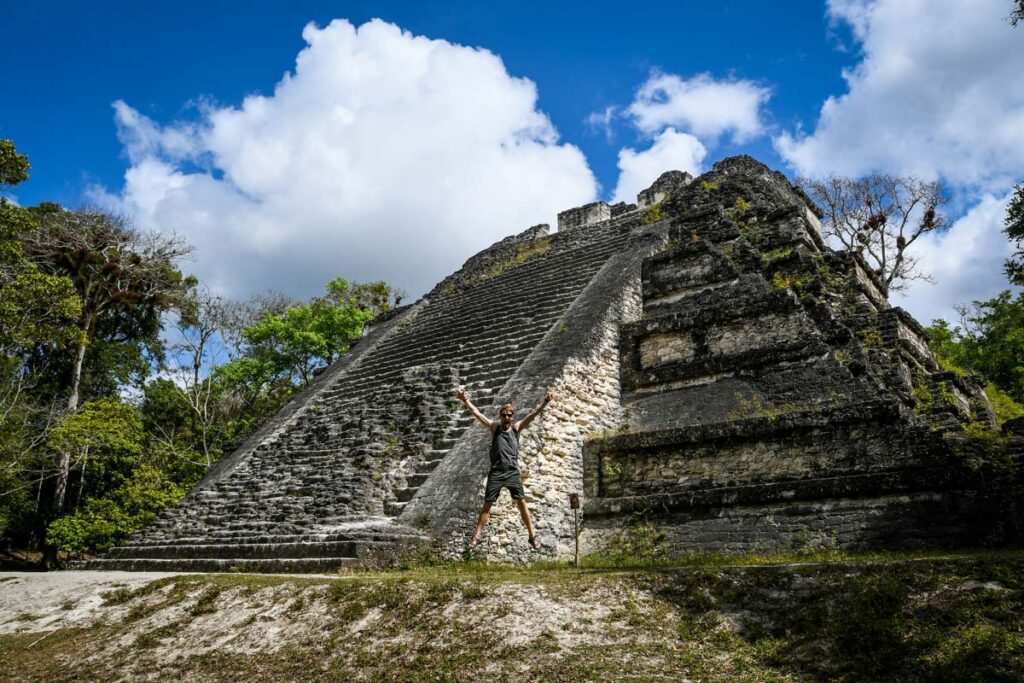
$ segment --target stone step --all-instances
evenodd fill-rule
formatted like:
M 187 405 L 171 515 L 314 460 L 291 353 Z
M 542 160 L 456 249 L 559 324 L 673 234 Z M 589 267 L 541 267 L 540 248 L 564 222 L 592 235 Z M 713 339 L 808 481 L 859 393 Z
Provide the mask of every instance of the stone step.
M 396 489 L 394 493 L 396 498 L 399 502 L 406 502 L 412 499 L 415 494 L 418 490 L 418 487 L 408 487 L 404 488 Z
M 436 459 L 433 459 L 420 462 L 416 468 L 416 473 L 421 473 L 428 474 L 433 471 L 442 460 L 444 458 L 440 458 Z
M 113 548 L 107 553 L 107 557 L 113 559 L 171 559 L 183 557 L 211 559 L 264 559 L 281 558 L 356 557 L 367 550 L 392 545 L 394 540 L 352 540 L 339 541 L 304 541 L 281 543 L 240 543 L 224 544 L 196 543 L 179 543 L 143 546 L 125 546 Z
M 384 504 L 384 510 L 387 515 L 396 517 L 401 514 L 408 502 L 409 501 L 386 501 Z
M 357 568 L 361 562 L 357 559 L 345 557 L 305 558 L 241 559 L 186 558 L 161 559 L 145 558 L 121 559 L 109 559 L 105 557 L 71 565 L 72 569 L 100 570 L 111 571 L 207 572 L 258 573 L 262 574 L 333 573 Z
M 553 311 L 575 297 L 597 269 L 606 261 L 607 257 L 602 257 L 590 267 L 582 269 L 546 286 L 537 286 L 526 288 L 511 288 L 494 294 L 492 298 L 479 298 L 464 306 L 456 308 L 429 307 L 417 317 L 415 322 L 382 343 L 382 348 L 388 348 L 404 337 L 432 330 L 445 330 L 471 323 L 503 325 L 512 318 L 525 315 L 532 317 L 540 313 Z
M 409 349 L 401 349 L 391 353 L 378 353 L 350 371 L 330 390 L 324 393 L 327 397 L 340 394 L 339 386 L 346 387 L 345 395 L 350 395 L 354 384 L 363 383 L 362 392 L 374 390 L 385 376 L 401 376 L 404 367 L 430 362 L 435 363 L 462 361 L 472 364 L 470 369 L 461 373 L 460 378 L 471 374 L 479 364 L 489 362 L 496 357 L 500 360 L 520 358 L 527 354 L 548 331 L 556 318 L 546 321 L 535 330 L 518 335 L 505 335 L 489 331 L 482 332 L 471 338 L 443 337 L 433 341 L 429 340 L 409 342 Z
M 411 488 L 418 488 L 426 481 L 429 476 L 429 471 L 424 473 L 419 473 L 408 475 L 406 478 L 407 486 Z

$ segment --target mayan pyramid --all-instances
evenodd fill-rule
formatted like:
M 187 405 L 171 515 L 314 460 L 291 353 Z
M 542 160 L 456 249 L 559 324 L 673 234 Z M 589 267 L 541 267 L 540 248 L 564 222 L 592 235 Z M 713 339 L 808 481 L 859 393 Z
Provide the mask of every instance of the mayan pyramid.
M 940 370 L 922 328 L 909 314 L 888 304 L 884 289 L 856 253 L 832 251 L 822 240 L 817 210 L 784 176 L 747 157 L 733 157 L 697 179 L 677 171 L 666 173 L 633 204 L 594 203 L 560 213 L 556 233 L 543 224 L 501 241 L 474 256 L 417 302 L 375 321 L 362 341 L 236 450 L 223 458 L 182 502 L 89 567 L 133 569 L 320 571 L 427 547 L 448 557 L 461 554 L 482 500 L 488 437 L 453 398 L 453 388 L 462 385 L 485 414 L 507 401 L 528 410 L 551 386 L 560 397 L 523 436 L 524 484 L 545 550 L 531 554 L 514 508 L 502 493 L 479 551 L 492 560 L 571 556 L 574 540 L 570 493 L 583 498 L 583 547 L 592 552 L 639 525 L 658 530 L 658 541 L 668 552 L 785 549 L 820 543 L 845 548 L 941 547 L 1001 541 L 1018 533 L 1005 507 L 1018 491 L 1013 475 L 994 486 L 991 473 L 970 463 L 975 443 L 964 434 L 965 425 L 991 427 L 994 416 L 977 379 Z M 1023 439 L 1006 437 L 1004 448 L 1024 453 Z

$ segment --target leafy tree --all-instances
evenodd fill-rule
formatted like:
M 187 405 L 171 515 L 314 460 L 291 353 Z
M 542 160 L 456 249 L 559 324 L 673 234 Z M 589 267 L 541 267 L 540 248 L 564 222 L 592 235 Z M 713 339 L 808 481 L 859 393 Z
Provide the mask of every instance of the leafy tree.
M 82 310 L 78 326 L 79 338 L 69 385 L 68 410 L 73 412 L 78 407 L 83 363 L 87 348 L 101 330 L 104 338 L 116 340 L 152 336 L 161 329 L 160 315 L 176 304 L 189 284 L 175 265 L 178 261 L 191 253 L 192 248 L 177 237 L 140 232 L 128 226 L 123 219 L 95 210 L 70 211 L 60 209 L 43 213 L 41 227 L 32 241 L 32 257 L 44 270 L 70 277 L 82 301 Z
M 1024 0 L 1014 0 L 1015 7 L 1010 16 L 1010 24 L 1015 27 L 1022 21 L 1024 21 Z
M 830 176 L 824 180 L 799 179 L 800 186 L 825 211 L 823 230 L 826 236 L 838 242 L 845 248 L 860 254 L 888 291 L 901 291 L 912 280 L 931 280 L 930 276 L 918 269 L 918 259 L 909 251 L 914 242 L 923 235 L 947 227 L 947 220 L 939 209 L 947 200 L 941 184 L 934 182 L 926 182 L 912 176 L 897 177 L 884 174 L 874 174 L 857 179 Z
M 1008 204 L 1004 224 L 1004 230 L 1012 242 L 1014 242 L 1016 250 L 1012 258 L 1006 261 L 1005 267 L 1007 276 L 1013 284 L 1024 285 L 1024 185 L 1017 185 Z
M 78 485 L 77 503 L 81 503 L 88 479 L 92 479 L 90 490 L 100 495 L 120 484 L 130 474 L 142 451 L 143 438 L 142 423 L 135 409 L 115 398 L 106 398 L 84 403 L 78 411 L 67 415 L 50 433 L 49 444 L 54 451 L 68 455 L 70 469 L 78 469 L 80 473 Z M 60 509 L 64 502 L 65 490 L 59 479 L 55 495 L 56 508 Z
M 27 180 L 30 166 L 27 157 L 18 153 L 11 139 L 0 139 L 0 185 L 14 185 Z
M 50 476 L 49 463 L 43 452 L 49 429 L 57 417 L 56 406 L 45 396 L 37 396 L 37 378 L 29 370 L 28 361 L 44 349 L 51 353 L 76 341 L 74 322 L 81 313 L 81 303 L 69 278 L 43 273 L 25 257 L 24 239 L 38 228 L 38 220 L 32 212 L 0 198 L 0 535 L 9 539 L 13 535 L 25 539 L 35 519 L 43 483 Z M 27 179 L 28 160 L 16 151 L 10 140 L 0 140 L 0 185 L 11 185 Z
M 307 304 L 290 306 L 281 314 L 269 313 L 252 326 L 246 329 L 243 336 L 248 350 L 246 354 L 251 360 L 244 368 L 252 379 L 268 383 L 283 381 L 291 385 L 306 386 L 314 377 L 316 370 L 335 361 L 362 335 L 365 325 L 378 314 L 390 310 L 395 295 L 385 283 L 353 284 L 340 277 L 328 282 L 326 296 L 318 298 Z
M 941 364 L 948 370 L 959 372 L 970 371 L 980 374 L 990 381 L 986 391 L 1001 421 L 1024 414 L 1024 369 L 1024 295 L 1013 296 L 1008 289 L 992 300 L 974 302 L 971 307 L 960 307 L 961 320 L 959 325 L 951 326 L 944 320 L 934 320 L 928 330 L 932 346 Z
M 191 252 L 191 248 L 178 238 L 139 232 L 117 217 L 95 210 L 69 211 L 47 205 L 40 210 L 40 227 L 31 238 L 31 256 L 41 269 L 56 275 L 65 275 L 71 279 L 82 303 L 77 329 L 77 338 L 68 383 L 66 410 L 71 414 L 78 409 L 87 349 L 97 340 L 104 340 L 95 350 L 115 353 L 115 362 L 107 365 L 116 379 L 125 379 L 124 371 L 130 367 L 118 353 L 128 350 L 139 362 L 138 343 L 156 344 L 162 325 L 161 316 L 178 302 L 191 281 L 184 278 L 176 266 L 176 262 Z M 71 466 L 71 452 L 63 451 L 59 462 L 54 500 L 58 512 L 63 505 Z

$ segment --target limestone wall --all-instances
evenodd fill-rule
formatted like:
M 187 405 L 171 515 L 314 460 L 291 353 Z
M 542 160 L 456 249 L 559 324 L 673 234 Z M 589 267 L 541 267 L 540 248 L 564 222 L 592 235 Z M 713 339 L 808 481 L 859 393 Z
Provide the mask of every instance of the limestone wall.
M 568 359 L 562 374 L 552 384 L 559 398 L 522 434 L 521 455 L 526 499 L 542 542 L 548 547 L 544 554 L 565 558 L 571 557 L 574 549 L 573 516 L 569 504 L 570 493 L 582 494 L 583 473 L 582 452 L 584 441 L 597 435 L 614 432 L 621 424 L 618 344 L 620 323 L 640 317 L 639 278 L 635 278 L 594 329 L 594 343 L 586 354 Z M 503 491 L 489 522 L 483 553 L 493 560 L 525 559 L 522 540 L 526 534 L 518 513 L 507 492 Z M 532 407 L 523 405 L 519 410 L 520 417 Z

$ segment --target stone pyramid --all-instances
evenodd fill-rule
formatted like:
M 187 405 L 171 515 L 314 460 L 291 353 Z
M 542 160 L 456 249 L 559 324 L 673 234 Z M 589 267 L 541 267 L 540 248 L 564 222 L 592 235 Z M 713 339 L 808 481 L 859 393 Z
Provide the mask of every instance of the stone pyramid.
M 783 177 L 746 156 L 726 159 L 698 179 L 677 171 L 666 173 L 633 204 L 594 203 L 563 212 L 553 235 L 545 224 L 507 238 L 473 257 L 416 303 L 377 320 L 359 343 L 236 450 L 223 458 L 183 501 L 90 567 L 135 569 L 327 571 L 424 547 L 451 557 L 461 554 L 482 499 L 488 437 L 452 398 L 453 387 L 462 385 L 485 413 L 508 401 L 528 410 L 551 386 L 561 397 L 522 436 L 525 489 L 548 557 L 570 555 L 574 541 L 570 493 L 584 494 L 584 547 L 597 550 L 637 528 L 655 528 L 666 551 L 743 550 L 826 542 L 843 547 L 896 547 L 974 543 L 1014 536 L 1014 525 L 992 526 L 992 516 L 1016 485 L 1012 475 L 995 488 L 964 462 L 973 445 L 964 436 L 965 424 L 991 426 L 993 417 L 978 380 L 940 371 L 920 325 L 901 309 L 890 307 L 881 286 L 855 254 L 833 251 L 823 244 L 815 207 Z M 493 559 L 518 561 L 532 558 L 516 513 L 503 497 L 494 511 L 482 553 Z M 1020 438 L 1002 445 L 1016 454 L 1024 450 Z

